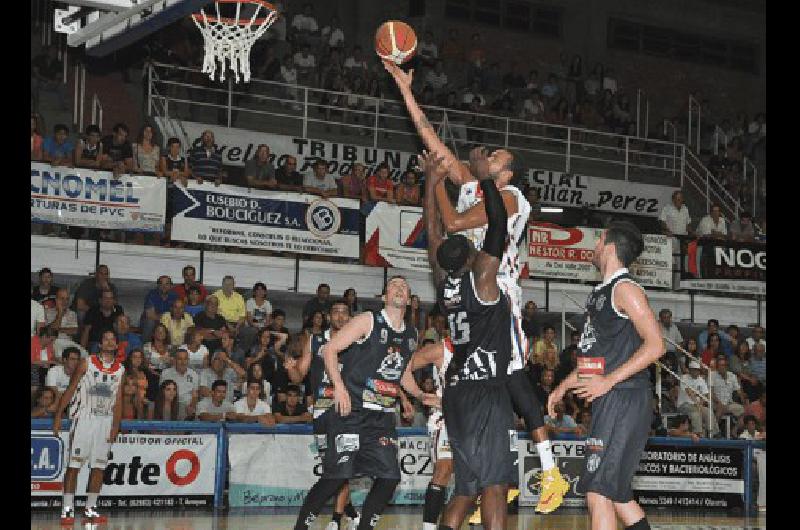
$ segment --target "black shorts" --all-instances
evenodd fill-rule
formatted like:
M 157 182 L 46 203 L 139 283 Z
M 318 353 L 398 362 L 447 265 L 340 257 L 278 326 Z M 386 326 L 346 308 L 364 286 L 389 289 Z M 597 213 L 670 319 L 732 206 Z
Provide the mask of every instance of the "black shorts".
M 463 381 L 452 387 L 446 387 L 443 396 L 443 410 L 452 453 L 455 478 L 455 495 L 475 496 L 486 486 L 514 484 L 518 482 L 516 435 L 514 424 L 514 415 L 511 401 L 503 381 Z
M 398 461 L 398 443 L 395 422 L 395 414 L 383 412 L 365 410 L 353 411 L 347 416 L 340 416 L 335 410 L 330 410 L 322 416 L 325 420 L 327 447 L 324 452 L 322 478 L 329 479 L 351 478 L 361 476 L 399 480 L 401 476 Z
M 633 499 L 631 484 L 647 441 L 653 417 L 652 390 L 648 387 L 639 389 L 614 389 L 592 403 L 592 418 L 589 435 L 586 440 L 584 469 L 576 486 L 576 492 L 583 494 L 590 492 L 599 494 L 617 503 L 626 503 Z

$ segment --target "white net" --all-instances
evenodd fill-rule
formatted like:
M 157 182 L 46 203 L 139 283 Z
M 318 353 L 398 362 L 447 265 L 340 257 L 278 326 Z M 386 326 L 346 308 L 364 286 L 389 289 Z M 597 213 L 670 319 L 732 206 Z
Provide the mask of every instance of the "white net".
M 220 17 L 219 2 L 215 2 L 216 17 L 208 17 L 203 9 L 192 18 L 203 35 L 205 51 L 202 72 L 208 74 L 213 81 L 219 68 L 219 81 L 224 81 L 226 68 L 233 70 L 235 83 L 240 81 L 240 73 L 245 83 L 249 82 L 251 74 L 249 57 L 252 46 L 266 31 L 278 16 L 278 12 L 263 3 L 243 1 L 236 3 L 236 14 L 234 19 Z M 243 2 L 255 8 L 251 17 L 240 18 Z

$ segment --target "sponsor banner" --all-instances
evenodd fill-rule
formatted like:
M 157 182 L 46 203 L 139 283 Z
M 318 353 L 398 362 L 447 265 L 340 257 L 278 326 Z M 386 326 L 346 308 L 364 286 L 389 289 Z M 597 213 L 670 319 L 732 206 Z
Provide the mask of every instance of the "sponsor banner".
M 55 167 L 42 163 L 31 162 L 31 222 L 50 223 L 104 229 L 150 232 L 163 232 L 165 223 L 166 181 L 152 176 L 122 175 L 115 179 L 111 172 L 77 168 Z
M 633 183 L 625 180 L 609 179 L 532 168 L 527 171 L 527 180 L 531 187 L 538 189 L 542 204 L 579 208 L 585 206 L 602 211 L 658 217 L 664 205 L 670 204 L 672 193 L 679 188 L 639 183 Z
M 766 245 L 762 244 L 702 239 L 688 241 L 681 249 L 681 288 L 742 293 L 761 295 L 766 295 Z
M 528 262 L 530 274 L 539 277 L 597 282 L 602 280 L 599 271 L 592 263 L 596 243 L 602 233 L 602 229 L 577 227 L 573 228 L 565 228 L 551 223 L 541 222 L 529 223 L 528 232 Z M 645 287 L 672 288 L 672 247 L 670 239 L 666 236 L 657 234 L 644 234 L 644 249 L 641 256 L 630 266 L 630 273 Z
M 172 507 L 211 506 L 213 502 L 217 439 L 215 434 L 168 435 L 156 434 L 122 434 L 111 447 L 111 458 L 105 470 L 99 505 L 103 507 Z M 31 508 L 60 507 L 64 473 L 66 469 L 69 432 L 60 432 L 57 438 L 47 431 L 31 431 Z M 83 466 L 78 475 L 76 492 L 79 496 L 76 506 L 84 506 L 89 467 Z
M 643 455 L 633 482 L 634 495 L 641 506 L 675 507 L 724 508 L 745 507 L 743 502 L 745 485 L 743 470 L 744 450 L 735 448 L 684 446 L 675 446 L 664 444 L 648 444 Z
M 408 152 L 368 147 L 361 145 L 304 138 L 233 128 L 214 128 L 214 135 L 216 144 L 224 165 L 243 166 L 246 161 L 254 157 L 258 145 L 263 144 L 270 146 L 270 158 L 277 167 L 281 165 L 286 156 L 293 156 L 297 158 L 297 172 L 309 174 L 316 159 L 323 158 L 329 162 L 329 171 L 337 177 L 347 175 L 356 161 L 367 166 L 367 175 L 373 174 L 377 165 L 384 162 L 389 166 L 391 177 L 397 182 L 408 165 L 409 160 L 416 155 Z M 189 141 L 199 146 L 202 132 L 208 128 L 207 124 L 183 121 L 179 123 Z M 165 137 L 174 136 L 174 120 L 166 120 L 157 116 L 156 121 L 161 132 L 168 132 Z
M 322 474 L 322 461 L 318 452 L 314 436 L 310 434 L 232 434 L 229 438 L 229 507 L 271 506 L 301 506 L 309 490 Z M 424 504 L 425 492 L 433 471 L 433 464 L 430 454 L 429 438 L 425 436 L 402 436 L 397 439 L 399 450 L 399 464 L 402 477 L 391 503 L 396 504 Z M 350 481 L 351 497 L 354 505 L 362 505 L 372 482 L 369 478 L 359 478 Z
M 551 444 L 553 455 L 557 465 L 563 477 L 571 486 L 564 498 L 563 506 L 579 507 L 586 505 L 585 496 L 578 494 L 575 489 L 584 465 L 585 442 L 581 440 L 577 441 L 553 440 Z M 541 477 L 542 472 L 541 463 L 535 443 L 530 440 L 518 440 L 518 459 L 520 492 L 519 501 L 520 506 L 535 506 L 538 502 L 540 497 Z
M 428 272 L 430 270 L 427 252 L 427 240 L 421 207 L 407 206 L 400 206 L 383 202 L 378 202 L 366 218 L 365 247 L 364 262 L 369 265 L 390 267 Z
M 190 182 L 187 188 L 178 186 L 174 205 L 176 213 L 172 226 L 172 239 L 195 243 L 221 245 L 272 251 L 280 251 L 354 258 L 359 258 L 359 201 L 339 198 L 325 199 L 313 195 L 255 190 L 233 186 Z

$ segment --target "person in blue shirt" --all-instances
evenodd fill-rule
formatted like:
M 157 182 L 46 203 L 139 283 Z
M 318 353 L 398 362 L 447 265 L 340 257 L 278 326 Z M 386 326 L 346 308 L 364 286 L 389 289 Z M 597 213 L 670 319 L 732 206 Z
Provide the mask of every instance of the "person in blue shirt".
M 117 334 L 117 340 L 119 345 L 124 347 L 124 352 L 127 357 L 133 350 L 141 350 L 143 346 L 143 342 L 139 334 L 134 333 L 130 331 L 130 320 L 128 316 L 124 314 L 118 316 L 113 328 Z
M 202 292 L 198 286 L 192 285 L 188 290 L 188 302 L 184 310 L 192 316 L 193 319 L 196 315 L 204 311 L 205 307 L 202 297 Z
M 146 296 L 144 306 L 144 312 L 141 319 L 140 326 L 142 334 L 142 338 L 144 342 L 149 342 L 156 324 L 159 322 L 162 314 L 170 311 L 173 303 L 178 299 L 178 295 L 172 290 L 173 284 L 171 278 L 166 275 L 161 275 L 157 281 L 157 288 L 150 290 Z
M 44 161 L 59 166 L 71 166 L 73 161 L 74 143 L 68 139 L 69 131 L 68 127 L 63 124 L 56 124 L 54 127 L 54 134 L 45 138 L 42 147 Z
M 544 421 L 551 435 L 566 434 L 578 435 L 580 431 L 577 424 L 571 416 L 565 413 L 565 406 L 562 400 L 554 405 L 554 408 L 556 413 L 555 418 L 545 414 Z
M 716 333 L 719 335 L 721 343 L 719 348 L 729 357 L 734 354 L 733 350 L 732 337 L 726 332 L 719 329 L 719 321 L 715 319 L 710 319 L 707 323 L 707 329 L 700 333 L 697 340 L 698 346 L 698 351 L 706 351 L 709 334 Z

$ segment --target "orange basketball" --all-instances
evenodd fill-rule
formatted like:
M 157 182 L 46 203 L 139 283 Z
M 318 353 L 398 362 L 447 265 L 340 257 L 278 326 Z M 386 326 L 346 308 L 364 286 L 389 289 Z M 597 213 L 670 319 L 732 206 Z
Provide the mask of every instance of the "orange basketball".
M 383 59 L 391 60 L 397 64 L 401 64 L 409 60 L 414 55 L 417 45 L 417 38 L 413 29 L 407 24 L 401 21 L 394 20 L 383 23 L 378 29 L 375 35 L 375 47 L 377 55 Z

